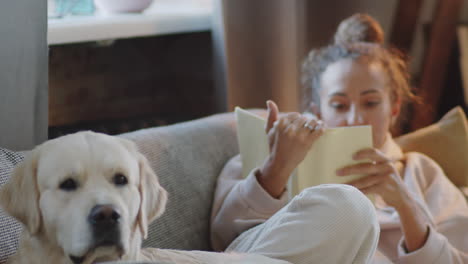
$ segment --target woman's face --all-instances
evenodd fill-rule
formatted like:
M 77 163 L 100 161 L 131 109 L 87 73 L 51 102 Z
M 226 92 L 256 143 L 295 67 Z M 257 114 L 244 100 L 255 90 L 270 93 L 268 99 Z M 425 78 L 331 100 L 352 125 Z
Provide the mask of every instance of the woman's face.
M 328 66 L 322 75 L 321 83 L 320 102 L 320 118 L 330 127 L 368 125 L 372 125 L 373 141 L 374 147 L 378 148 L 382 147 L 385 142 L 386 136 L 391 126 L 392 120 L 396 118 L 400 109 L 400 104 L 392 100 L 388 77 L 380 65 L 381 64 L 364 62 L 359 60 L 345 59 L 336 62 Z

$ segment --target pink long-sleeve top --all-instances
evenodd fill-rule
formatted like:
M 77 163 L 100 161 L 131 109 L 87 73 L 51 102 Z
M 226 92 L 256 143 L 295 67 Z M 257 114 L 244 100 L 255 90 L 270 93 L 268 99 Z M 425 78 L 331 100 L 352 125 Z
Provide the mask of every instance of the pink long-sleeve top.
M 387 206 L 377 198 L 376 208 L 381 230 L 377 254 L 372 263 L 438 263 L 449 264 L 468 263 L 468 205 L 465 197 L 450 181 L 439 166 L 431 159 L 421 153 L 406 153 L 406 165 L 403 177 L 408 188 L 427 217 L 430 223 L 428 239 L 422 247 L 415 251 L 407 253 L 404 248 L 399 216 L 395 209 Z M 218 179 L 211 219 L 211 236 L 213 249 L 220 251 L 224 250 L 239 234 L 254 226 L 264 222 L 287 203 L 287 195 L 285 194 L 279 199 L 272 198 L 258 183 L 255 176 L 257 170 L 253 170 L 245 179 L 241 175 L 241 169 L 242 165 L 239 157 L 235 157 L 226 165 Z M 403 154 L 400 148 L 389 136 L 382 150 L 392 158 L 401 158 Z

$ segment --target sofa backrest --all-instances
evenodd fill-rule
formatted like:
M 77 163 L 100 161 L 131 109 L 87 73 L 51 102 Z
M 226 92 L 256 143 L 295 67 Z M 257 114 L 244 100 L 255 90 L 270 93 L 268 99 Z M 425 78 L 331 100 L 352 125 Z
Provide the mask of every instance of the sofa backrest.
M 235 128 L 235 119 L 233 113 L 226 113 L 172 125 L 141 130 L 119 135 L 135 142 L 140 150 L 147 158 L 159 178 L 161 185 L 169 192 L 169 198 L 166 210 L 162 217 L 150 224 L 148 239 L 144 241 L 143 246 L 148 247 L 195 250 L 211 250 L 209 238 L 211 205 L 217 178 L 227 160 L 238 153 L 238 149 Z M 13 254 L 17 247 L 21 225 L 15 220 L 0 211 L 0 263 L 6 260 L 7 256 Z M 22 160 L 24 153 L 12 152 L 0 148 L 0 186 L 6 182 L 10 176 L 14 166 Z
M 217 178 L 228 159 L 238 153 L 237 140 L 235 130 L 235 121 L 233 113 L 226 113 L 164 127 L 146 129 L 120 135 L 125 138 L 130 139 L 136 143 L 140 150 L 148 159 L 153 169 L 159 177 L 161 185 L 169 192 L 168 201 L 165 213 L 151 224 L 148 233 L 148 239 L 143 243 L 143 247 L 152 247 L 176 249 L 201 250 L 211 250 L 209 239 L 211 205 Z

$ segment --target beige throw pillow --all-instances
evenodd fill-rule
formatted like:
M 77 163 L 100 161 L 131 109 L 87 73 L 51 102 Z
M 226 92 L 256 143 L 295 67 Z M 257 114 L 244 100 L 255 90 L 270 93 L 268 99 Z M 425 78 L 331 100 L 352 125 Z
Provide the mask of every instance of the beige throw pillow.
M 430 157 L 440 165 L 450 180 L 457 186 L 468 186 L 468 124 L 467 119 L 461 107 L 456 107 L 450 111 L 438 122 L 429 126 L 396 138 L 396 142 L 401 146 L 404 152 L 409 152 L 413 151 L 422 153 Z

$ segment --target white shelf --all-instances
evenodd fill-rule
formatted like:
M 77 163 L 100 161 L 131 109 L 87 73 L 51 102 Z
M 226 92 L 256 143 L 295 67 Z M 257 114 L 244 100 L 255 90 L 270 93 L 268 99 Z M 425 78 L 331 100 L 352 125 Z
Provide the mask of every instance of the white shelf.
M 197 3 L 193 4 L 174 4 L 162 2 L 154 2 L 153 5 L 141 14 L 97 14 L 90 16 L 70 16 L 62 18 L 48 19 L 48 45 L 110 40 L 124 38 L 126 38 L 181 33 L 205 31 L 211 30 L 211 22 L 212 6 L 208 4 Z

